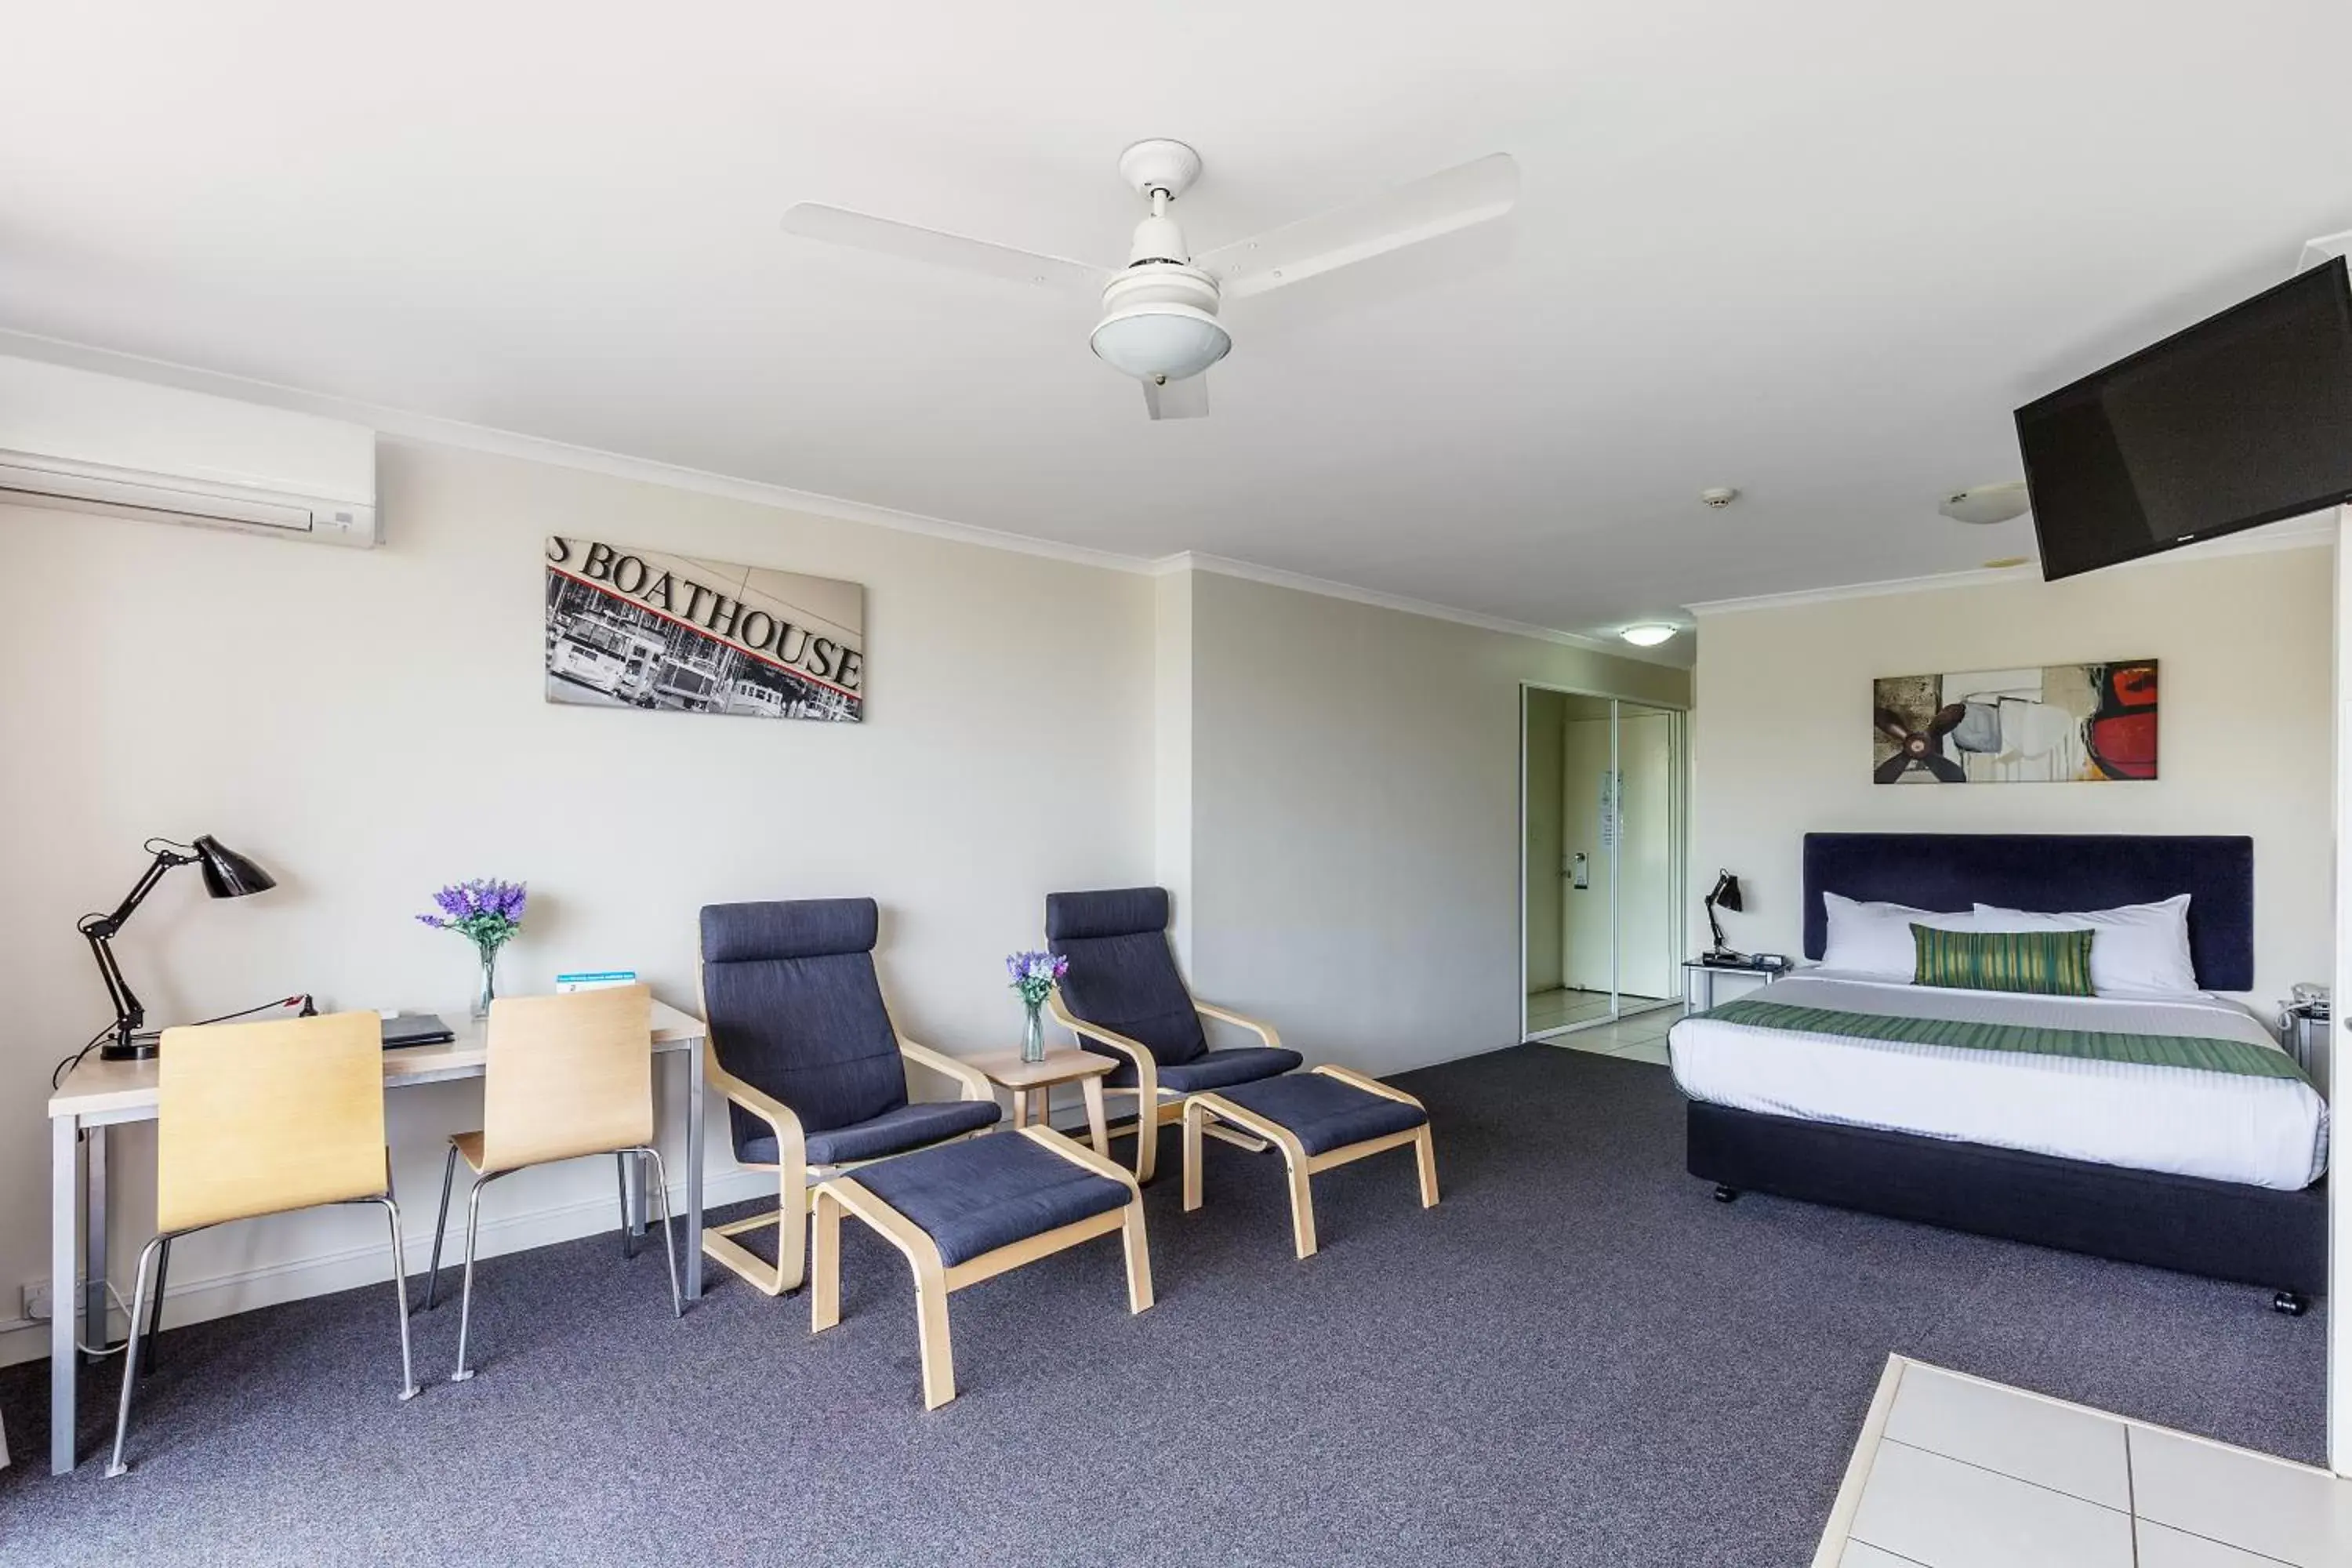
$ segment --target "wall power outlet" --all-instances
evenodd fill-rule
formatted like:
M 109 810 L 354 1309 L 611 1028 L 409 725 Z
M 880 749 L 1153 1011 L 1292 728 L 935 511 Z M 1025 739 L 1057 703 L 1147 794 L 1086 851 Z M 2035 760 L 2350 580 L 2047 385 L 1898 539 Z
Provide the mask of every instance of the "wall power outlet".
M 27 1320 L 47 1321 L 51 1316 L 54 1309 L 50 1282 L 44 1279 L 26 1283 L 22 1289 L 22 1317 Z

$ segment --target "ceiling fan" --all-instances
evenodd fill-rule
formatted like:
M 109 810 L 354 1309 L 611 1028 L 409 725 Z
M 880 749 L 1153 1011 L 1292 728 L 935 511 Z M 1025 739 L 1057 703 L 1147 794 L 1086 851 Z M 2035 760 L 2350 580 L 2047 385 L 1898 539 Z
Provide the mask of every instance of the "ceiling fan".
M 1517 194 L 1517 167 L 1508 153 L 1493 153 L 1349 205 L 1193 257 L 1169 209 L 1202 172 L 1200 155 L 1181 142 L 1156 138 L 1133 143 L 1119 157 L 1119 175 L 1148 201 L 1150 212 L 1135 228 L 1127 266 L 1117 269 L 1021 250 L 815 203 L 795 205 L 783 215 L 783 229 L 801 237 L 1052 289 L 1098 294 L 1102 312 L 1089 340 L 1094 353 L 1110 366 L 1139 380 L 1151 419 L 1200 417 L 1209 412 L 1204 372 L 1229 352 L 1233 338 L 1217 316 L 1223 300 L 1254 295 L 1498 217 L 1511 210 Z

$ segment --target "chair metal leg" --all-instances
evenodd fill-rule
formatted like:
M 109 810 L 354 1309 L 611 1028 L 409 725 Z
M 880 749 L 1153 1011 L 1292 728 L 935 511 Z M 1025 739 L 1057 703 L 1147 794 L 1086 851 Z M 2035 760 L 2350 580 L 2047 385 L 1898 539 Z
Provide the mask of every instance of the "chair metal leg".
M 409 1327 L 409 1310 L 405 1289 L 405 1255 L 399 1211 L 395 1198 L 388 1195 L 375 1201 L 383 1205 L 388 1219 L 393 1279 L 401 1345 L 402 1365 L 402 1381 L 399 1397 L 404 1402 L 414 1398 L 420 1391 L 414 1373 Z
M 437 1299 L 437 1284 L 449 1203 L 458 1151 L 453 1141 L 447 1151 L 436 1226 L 428 1272 L 428 1291 L 421 1310 L 431 1310 Z
M 156 1363 L 163 1306 L 165 1293 L 171 1251 L 171 1238 L 166 1237 L 159 1254 L 153 1301 L 149 1312 L 146 1330 L 146 1354 L 141 1371 L 142 1376 L 151 1374 Z
M 467 1351 L 470 1315 L 470 1307 L 478 1236 L 479 1198 L 484 1185 L 494 1177 L 487 1173 L 476 1178 L 469 1192 L 462 1288 L 460 1329 L 456 1364 L 450 1381 L 460 1382 L 471 1379 L 475 1373 L 467 1366 Z
M 115 1438 L 106 1475 L 111 1479 L 128 1472 L 122 1457 L 137 1375 L 141 1336 L 137 1329 L 142 1318 L 146 1299 L 149 1261 L 169 1238 L 161 1235 L 148 1241 L 139 1257 L 130 1328 L 124 1352 L 125 1358 Z
M 650 1161 L 662 1224 L 662 1246 L 673 1297 L 674 1318 L 683 1318 L 683 1300 L 676 1249 L 673 1243 L 670 1206 L 667 1190 L 666 1170 L 658 1151 L 647 1145 L 638 1152 Z
M 632 1258 L 635 1253 L 628 1185 L 628 1162 L 635 1151 L 617 1151 L 615 1154 L 616 1184 L 621 1215 L 621 1239 L 625 1259 Z

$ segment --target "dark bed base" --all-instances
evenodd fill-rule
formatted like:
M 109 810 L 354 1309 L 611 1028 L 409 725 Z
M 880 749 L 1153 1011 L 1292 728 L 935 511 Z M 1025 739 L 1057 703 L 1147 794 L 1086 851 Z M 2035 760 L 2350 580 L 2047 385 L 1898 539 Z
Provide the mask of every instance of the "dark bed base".
M 2293 1192 L 2095 1164 L 1976 1144 L 1749 1112 L 1692 1100 L 1687 1106 L 1687 1167 L 1691 1174 L 1718 1184 L 1718 1199 L 1753 1191 L 2268 1288 L 2281 1310 L 2299 1312 L 2304 1300 L 2325 1293 L 2326 1272 L 2326 1184 Z

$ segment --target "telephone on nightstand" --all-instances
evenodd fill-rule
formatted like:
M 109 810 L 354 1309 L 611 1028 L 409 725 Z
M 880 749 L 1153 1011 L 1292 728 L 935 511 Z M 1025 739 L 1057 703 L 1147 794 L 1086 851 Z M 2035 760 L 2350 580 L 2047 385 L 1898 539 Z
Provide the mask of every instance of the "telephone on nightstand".
M 2313 1008 L 2325 1015 L 2330 1004 L 2330 988 L 2326 985 L 2310 983 L 2297 983 L 2291 987 L 2292 1005 L 2300 1008 Z

